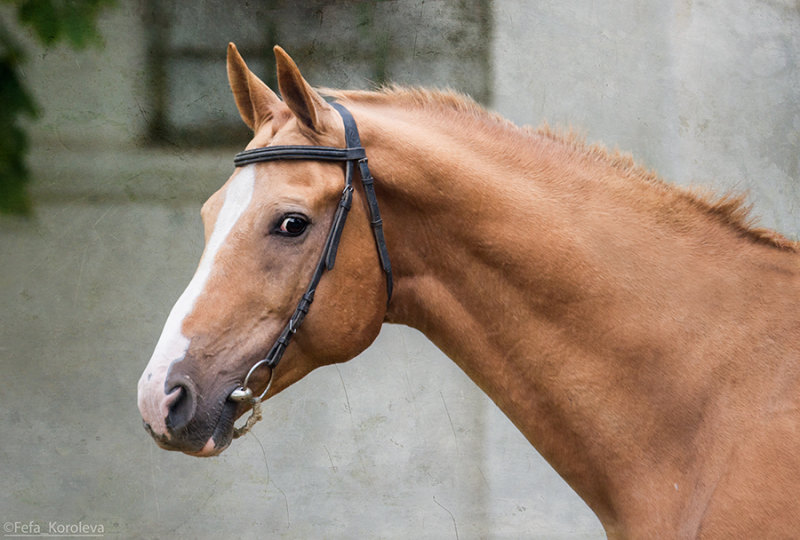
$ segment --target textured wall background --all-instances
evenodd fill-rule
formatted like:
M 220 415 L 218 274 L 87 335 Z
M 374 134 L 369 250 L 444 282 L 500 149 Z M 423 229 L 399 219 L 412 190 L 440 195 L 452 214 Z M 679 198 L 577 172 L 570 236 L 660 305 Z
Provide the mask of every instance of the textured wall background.
M 159 450 L 142 430 L 136 405 L 136 383 L 172 304 L 188 282 L 203 247 L 198 206 L 230 175 L 232 153 L 245 142 L 236 140 L 229 148 L 200 150 L 178 145 L 149 148 L 136 144 L 148 130 L 147 1 L 128 1 L 109 13 L 102 24 L 108 47 L 80 54 L 53 49 L 34 56 L 26 74 L 46 111 L 35 130 L 33 157 L 37 217 L 32 221 L 0 218 L 0 427 L 4 437 L 0 450 L 0 517 L 5 522 L 102 524 L 107 535 L 130 538 L 236 536 L 290 538 L 582 538 L 603 536 L 598 521 L 485 396 L 455 366 L 414 330 L 387 326 L 372 348 L 350 363 L 317 371 L 265 405 L 266 419 L 219 458 L 200 460 Z M 610 146 L 625 149 L 672 181 L 749 190 L 763 223 L 797 237 L 800 159 L 800 12 L 795 1 L 667 2 L 649 6 L 630 0 L 603 7 L 590 3 L 494 1 L 491 10 L 491 106 L 519 123 L 572 125 Z M 220 77 L 204 98 L 218 104 L 228 100 L 222 47 L 219 52 Z M 399 83 L 425 71 L 427 57 L 420 55 L 393 76 Z
M 495 107 L 518 122 L 538 124 L 542 118 L 555 125 L 575 126 L 591 140 L 632 152 L 638 161 L 658 171 L 664 178 L 679 183 L 713 186 L 721 190 L 749 191 L 763 224 L 795 236 L 800 228 L 798 212 L 800 165 L 800 70 L 797 65 L 800 48 L 800 9 L 795 1 L 754 2 L 739 0 L 724 3 L 684 0 L 648 5 L 625 2 L 601 7 L 579 2 L 564 3 L 536 2 L 536 6 L 500 0 L 495 3 Z

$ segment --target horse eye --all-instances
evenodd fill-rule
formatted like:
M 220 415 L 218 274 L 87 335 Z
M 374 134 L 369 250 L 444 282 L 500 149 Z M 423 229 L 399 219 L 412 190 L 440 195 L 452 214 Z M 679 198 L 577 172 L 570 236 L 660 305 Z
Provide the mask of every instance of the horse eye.
M 301 235 L 306 229 L 308 225 L 308 220 L 301 216 L 293 215 L 283 217 L 277 229 L 278 233 L 285 236 L 295 237 Z

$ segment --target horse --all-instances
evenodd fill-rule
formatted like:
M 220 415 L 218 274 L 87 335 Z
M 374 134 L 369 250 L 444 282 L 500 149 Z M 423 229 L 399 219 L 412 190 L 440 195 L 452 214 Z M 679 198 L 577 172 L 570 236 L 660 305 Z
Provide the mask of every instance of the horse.
M 228 44 L 227 71 L 238 112 L 254 134 L 230 178 L 201 208 L 206 244 L 195 275 L 174 306 L 138 386 L 138 404 L 146 428 L 161 447 L 197 456 L 217 455 L 232 443 L 235 420 L 319 367 L 352 359 L 372 343 L 384 322 L 417 327 L 486 393 L 598 516 L 609 538 L 790 537 L 800 532 L 800 245 L 776 232 L 754 226 L 742 197 L 713 195 L 671 185 L 624 155 L 550 128 L 521 128 L 456 93 L 392 86 L 373 91 L 313 89 L 284 49 L 275 47 L 279 96 L 252 73 L 233 44 Z

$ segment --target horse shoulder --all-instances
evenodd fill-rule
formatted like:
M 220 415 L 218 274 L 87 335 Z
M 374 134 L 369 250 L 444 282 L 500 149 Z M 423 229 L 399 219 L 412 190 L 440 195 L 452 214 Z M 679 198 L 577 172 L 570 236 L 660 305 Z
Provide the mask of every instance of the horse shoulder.
M 800 405 L 796 402 L 789 407 L 767 414 L 759 426 L 743 436 L 735 445 L 704 512 L 697 536 L 699 538 L 793 538 L 800 529 L 800 454 Z

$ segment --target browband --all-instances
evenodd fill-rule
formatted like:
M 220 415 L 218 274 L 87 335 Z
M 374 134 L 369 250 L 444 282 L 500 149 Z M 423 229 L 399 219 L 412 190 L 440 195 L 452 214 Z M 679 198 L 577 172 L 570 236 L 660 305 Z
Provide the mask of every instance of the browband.
M 366 153 L 362 147 L 344 149 L 340 148 L 319 146 L 286 145 L 251 149 L 240 152 L 234 158 L 234 166 L 239 167 L 259 162 L 278 160 L 309 160 L 332 161 L 344 161 L 366 159 Z

